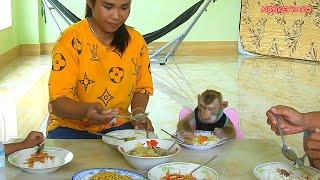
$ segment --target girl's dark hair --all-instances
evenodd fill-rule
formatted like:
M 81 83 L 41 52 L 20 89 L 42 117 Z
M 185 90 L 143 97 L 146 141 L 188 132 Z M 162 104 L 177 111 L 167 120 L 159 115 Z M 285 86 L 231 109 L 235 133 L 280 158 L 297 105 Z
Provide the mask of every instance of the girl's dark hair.
M 112 39 L 111 46 L 113 46 L 118 51 L 122 54 L 126 49 L 128 45 L 130 38 L 130 36 L 125 24 L 122 24 L 114 34 L 113 41 Z M 85 16 L 86 18 L 90 17 L 93 17 L 92 9 L 86 3 L 86 12 Z M 92 0 L 94 6 L 95 1 L 96 0 Z

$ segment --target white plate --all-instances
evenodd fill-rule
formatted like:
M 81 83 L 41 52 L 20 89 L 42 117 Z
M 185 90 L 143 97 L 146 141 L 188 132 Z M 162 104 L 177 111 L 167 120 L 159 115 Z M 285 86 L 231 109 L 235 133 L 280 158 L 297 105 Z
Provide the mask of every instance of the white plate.
M 145 180 L 147 179 L 143 176 L 134 172 L 122 169 L 108 168 L 95 168 L 93 169 L 88 169 L 80 171 L 74 174 L 71 179 L 74 180 L 89 180 L 89 178 L 96 174 L 100 172 L 114 172 L 118 174 L 119 175 L 128 176 L 134 180 Z
M 302 167 L 301 169 L 287 163 L 279 162 L 269 162 L 271 163 L 267 163 L 261 164 L 254 168 L 253 172 L 256 177 L 261 180 L 270 180 L 285 179 L 289 179 L 289 178 L 282 178 L 278 172 L 277 174 L 277 168 L 284 169 L 287 171 L 293 172 L 290 176 L 294 177 L 290 179 L 293 179 L 298 180 L 302 175 L 306 173 L 309 174 L 312 180 L 318 180 L 319 177 L 320 179 L 320 171 L 314 168 L 306 166 Z
M 146 133 L 144 130 L 126 129 L 127 130 L 122 130 L 112 131 L 108 133 L 105 133 L 111 136 L 117 137 L 120 138 L 129 138 L 134 137 L 137 139 L 142 139 L 146 138 Z M 122 143 L 126 141 L 122 140 L 118 140 L 118 139 L 107 136 L 103 136 L 102 139 L 105 143 L 113 146 L 116 147 Z M 151 132 L 148 133 L 150 139 L 157 139 L 158 137 L 155 133 Z
M 61 148 L 49 147 L 45 147 L 43 151 L 48 153 L 49 156 L 54 156 L 53 160 L 46 160 L 45 163 L 37 162 L 34 164 L 33 168 L 29 168 L 27 163 L 26 165 L 27 159 L 31 158 L 31 154 L 35 153 L 37 149 L 37 147 L 33 148 L 31 148 L 18 151 L 10 155 L 8 158 L 9 163 L 20 168 L 25 171 L 32 173 L 48 173 L 56 170 L 60 167 L 70 162 L 73 158 L 73 153 L 67 150 Z
M 208 141 L 206 144 L 202 145 L 192 145 L 184 143 L 181 143 L 180 145 L 190 149 L 197 150 L 206 150 L 222 144 L 226 142 L 226 138 L 220 139 L 219 140 L 218 136 L 216 141 Z M 211 136 L 215 136 L 212 131 L 206 131 L 196 130 L 194 133 L 195 136 L 205 136 L 209 137 Z M 179 138 L 183 140 L 185 139 L 178 135 L 178 139 Z
M 149 170 L 148 174 L 148 178 L 151 180 L 158 180 L 162 177 L 169 171 L 170 173 L 174 173 L 187 174 L 189 173 L 200 165 L 198 164 L 189 163 L 181 162 L 174 162 L 170 163 L 167 163 L 156 166 Z M 218 173 L 214 170 L 208 167 L 204 166 L 199 169 L 193 173 L 193 176 L 198 180 L 217 180 L 218 178 Z

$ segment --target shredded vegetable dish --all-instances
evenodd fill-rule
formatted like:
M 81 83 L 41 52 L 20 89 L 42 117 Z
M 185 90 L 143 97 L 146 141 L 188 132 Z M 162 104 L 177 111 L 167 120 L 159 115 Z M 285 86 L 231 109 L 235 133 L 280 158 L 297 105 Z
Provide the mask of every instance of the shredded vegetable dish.
M 93 176 L 88 179 L 90 180 L 132 180 L 132 178 L 128 176 L 120 175 L 114 172 L 100 172 L 98 173 Z
M 169 155 L 175 153 L 170 151 L 168 151 L 164 149 L 157 147 L 158 142 L 154 140 L 150 140 L 152 141 L 146 141 L 147 147 L 144 146 L 144 143 L 140 143 L 136 144 L 134 149 L 128 152 L 130 153 L 127 154 L 140 157 L 159 157 Z

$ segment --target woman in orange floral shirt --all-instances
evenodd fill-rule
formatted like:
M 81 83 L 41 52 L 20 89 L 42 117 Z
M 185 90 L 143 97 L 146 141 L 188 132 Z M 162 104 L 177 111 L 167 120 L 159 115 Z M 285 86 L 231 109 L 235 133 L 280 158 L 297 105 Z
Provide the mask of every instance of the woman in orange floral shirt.
M 49 82 L 50 102 L 52 109 L 47 129 L 48 133 L 48 138 L 61 138 L 65 139 L 72 138 L 102 138 L 88 132 L 96 132 L 105 133 L 113 130 L 133 128 L 142 129 L 148 123 L 148 131 L 154 131 L 151 122 L 147 117 L 145 121 L 129 122 L 128 119 L 120 118 L 115 118 L 115 115 L 121 113 L 126 114 L 130 105 L 133 114 L 144 112 L 148 103 L 149 97 L 153 92 L 152 80 L 148 53 L 146 43 L 141 35 L 132 28 L 124 24 L 130 13 L 131 0 L 87 0 L 86 19 L 75 24 L 66 29 L 57 42 L 52 53 L 52 69 Z

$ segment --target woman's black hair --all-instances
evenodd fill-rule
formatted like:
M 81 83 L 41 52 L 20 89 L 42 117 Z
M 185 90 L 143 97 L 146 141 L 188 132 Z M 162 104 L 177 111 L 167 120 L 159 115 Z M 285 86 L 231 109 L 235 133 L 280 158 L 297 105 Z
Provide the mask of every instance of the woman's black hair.
M 130 36 L 125 24 L 122 24 L 114 34 L 113 41 L 112 39 L 111 46 L 113 46 L 118 51 L 122 54 L 126 49 L 128 45 L 130 38 Z M 93 13 L 91 8 L 86 3 L 86 12 L 85 16 L 86 18 L 91 17 L 93 17 Z M 95 0 L 92 0 L 93 5 L 95 4 Z

